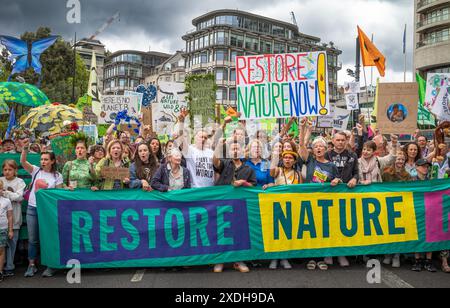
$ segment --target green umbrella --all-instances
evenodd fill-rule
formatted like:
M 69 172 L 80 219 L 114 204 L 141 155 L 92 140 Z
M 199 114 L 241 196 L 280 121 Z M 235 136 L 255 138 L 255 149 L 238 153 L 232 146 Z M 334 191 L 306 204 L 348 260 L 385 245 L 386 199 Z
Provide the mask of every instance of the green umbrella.
M 32 107 L 36 107 L 44 105 L 51 103 L 50 102 L 46 95 L 40 90 L 34 86 L 29 84 L 24 83 L 12 82 L 0 82 L 0 98 L 6 103 L 14 103 L 26 106 Z

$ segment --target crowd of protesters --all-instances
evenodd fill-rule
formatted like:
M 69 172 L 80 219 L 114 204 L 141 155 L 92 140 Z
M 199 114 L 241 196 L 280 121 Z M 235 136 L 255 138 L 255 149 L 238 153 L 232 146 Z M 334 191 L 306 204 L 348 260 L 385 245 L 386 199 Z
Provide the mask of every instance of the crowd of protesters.
M 450 152 L 447 144 L 435 144 L 419 133 L 414 136 L 414 140 L 402 146 L 396 134 L 387 138 L 379 132 L 370 138 L 363 117 L 352 131 L 334 132 L 333 136 L 320 136 L 312 138 L 313 127 L 306 117 L 298 122 L 298 137 L 288 134 L 295 119 L 291 119 L 275 137 L 263 131 L 258 131 L 255 136 L 247 136 L 244 121 L 226 138 L 224 134 L 232 119 L 227 117 L 221 126 L 212 131 L 198 129 L 191 137 L 183 125 L 187 114 L 182 110 L 174 139 L 163 144 L 149 133 L 148 127 L 143 127 L 140 136 L 132 142 L 129 132 L 114 131 L 114 124 L 108 130 L 102 145 L 89 145 L 86 139 L 81 138 L 73 143 L 76 159 L 65 164 L 62 173 L 57 172 L 56 159 L 48 142 L 30 144 L 29 140 L 3 140 L 1 153 L 21 153 L 21 166 L 32 176 L 31 184 L 27 190 L 24 181 L 17 177 L 18 165 L 14 160 L 5 160 L 2 167 L 3 176 L 0 180 L 0 281 L 15 274 L 14 257 L 22 221 L 21 206 L 23 199 L 28 200 L 26 220 L 28 231 L 28 255 L 29 265 L 24 276 L 33 277 L 38 271 L 37 266 L 39 243 L 39 219 L 36 208 L 36 193 L 39 189 L 60 188 L 71 190 L 89 187 L 92 191 L 103 190 L 137 189 L 165 192 L 177 190 L 225 185 L 232 185 L 236 187 L 260 187 L 264 190 L 281 185 L 301 185 L 305 183 L 328 183 L 333 187 L 343 183 L 351 189 L 358 185 L 369 185 L 373 183 L 418 181 L 449 178 Z M 414 255 L 413 271 L 436 271 L 431 251 L 422 256 L 419 252 Z M 112 180 L 102 177 L 102 167 L 114 167 L 129 168 L 129 178 Z M 307 269 L 327 270 L 333 263 L 333 257 L 307 260 Z M 447 262 L 449 251 L 435 253 L 440 257 L 441 270 L 450 274 L 450 268 Z M 400 254 L 384 256 L 384 264 L 400 268 Z M 293 268 L 289 260 L 272 260 L 268 268 L 275 269 L 280 265 L 285 269 Z M 27 158 L 28 153 L 41 154 L 40 166 L 29 164 Z M 250 272 L 249 266 L 243 261 L 232 264 L 239 272 Z M 339 265 L 346 268 L 350 263 L 346 256 L 337 256 Z M 47 278 L 54 274 L 54 270 L 47 268 L 42 275 Z M 222 272 L 225 264 L 216 264 L 213 272 Z

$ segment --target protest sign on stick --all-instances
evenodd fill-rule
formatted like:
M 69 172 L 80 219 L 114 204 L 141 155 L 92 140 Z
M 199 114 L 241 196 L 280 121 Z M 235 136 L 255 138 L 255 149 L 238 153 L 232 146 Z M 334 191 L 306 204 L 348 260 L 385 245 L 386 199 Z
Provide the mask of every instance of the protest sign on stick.
M 377 123 L 377 128 L 384 134 L 413 134 L 417 127 L 418 109 L 417 107 L 419 99 L 418 92 L 418 85 L 415 83 L 379 83 L 379 89 Z
M 327 66 L 327 52 L 305 52 L 303 53 L 270 55 L 242 56 L 236 58 L 237 96 L 237 102 L 238 110 L 241 114 L 241 119 L 253 119 L 282 118 L 312 116 L 328 116 L 330 111 L 329 102 L 328 75 Z

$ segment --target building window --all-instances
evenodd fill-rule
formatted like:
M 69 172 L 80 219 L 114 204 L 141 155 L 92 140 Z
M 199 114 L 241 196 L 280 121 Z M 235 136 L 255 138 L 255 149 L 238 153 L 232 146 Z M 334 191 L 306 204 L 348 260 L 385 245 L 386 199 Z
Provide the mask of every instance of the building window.
M 261 41 L 261 51 L 264 53 L 271 54 L 272 52 L 272 42 L 270 41 Z
M 220 69 L 216 69 L 216 73 L 215 75 L 216 77 L 216 81 L 227 81 L 228 79 L 228 73 L 227 69 L 219 68 Z
M 218 61 L 228 61 L 228 51 L 226 50 L 222 50 L 218 49 L 220 50 L 216 50 L 215 54 L 216 56 L 215 60 Z
M 270 29 L 270 25 L 267 23 L 263 22 L 259 22 L 259 32 L 266 34 L 272 35 L 271 34 Z
M 120 80 L 119 78 L 119 86 L 120 88 L 124 88 L 126 85 L 126 79 L 121 78 Z
M 273 25 L 272 28 L 272 33 L 274 36 L 285 37 L 286 37 L 285 30 L 284 28 L 277 26 Z
M 220 101 L 227 100 L 227 90 L 224 88 L 219 88 L 216 93 L 216 100 Z
M 230 74 L 230 81 L 236 81 L 236 71 L 235 69 L 231 69 Z
M 201 63 L 208 63 L 208 53 L 206 52 L 202 52 L 200 55 L 201 59 L 200 60 Z
M 242 48 L 244 43 L 244 39 L 243 35 L 240 35 L 232 33 L 230 36 L 230 45 L 237 47 Z
M 258 38 L 255 38 L 247 36 L 245 40 L 245 48 L 251 50 L 255 51 L 259 51 L 259 42 Z
M 274 53 L 276 54 L 285 53 L 286 51 L 286 45 L 283 43 L 275 43 L 274 46 Z
M 230 88 L 229 96 L 229 100 L 235 102 L 236 100 L 236 88 Z
M 216 42 L 214 43 L 221 45 L 227 45 L 228 43 L 228 32 L 220 31 L 219 30 L 216 34 Z

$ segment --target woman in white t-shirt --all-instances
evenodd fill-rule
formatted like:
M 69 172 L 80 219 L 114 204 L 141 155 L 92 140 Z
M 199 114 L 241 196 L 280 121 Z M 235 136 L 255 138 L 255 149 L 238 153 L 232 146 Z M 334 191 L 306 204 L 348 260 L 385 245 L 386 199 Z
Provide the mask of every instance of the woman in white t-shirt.
M 26 171 L 32 175 L 32 184 L 28 202 L 27 216 L 28 240 L 28 248 L 29 266 L 25 274 L 25 277 L 33 277 L 38 272 L 35 262 L 37 258 L 37 249 L 39 242 L 39 228 L 37 211 L 36 192 L 41 189 L 62 188 L 63 186 L 63 178 L 61 174 L 56 171 L 56 158 L 54 153 L 41 152 L 40 167 L 34 166 L 27 161 L 27 156 L 29 149 L 29 140 L 27 139 L 23 141 L 23 150 L 21 156 L 21 164 Z M 42 274 L 45 277 L 53 276 L 54 271 L 49 268 Z

